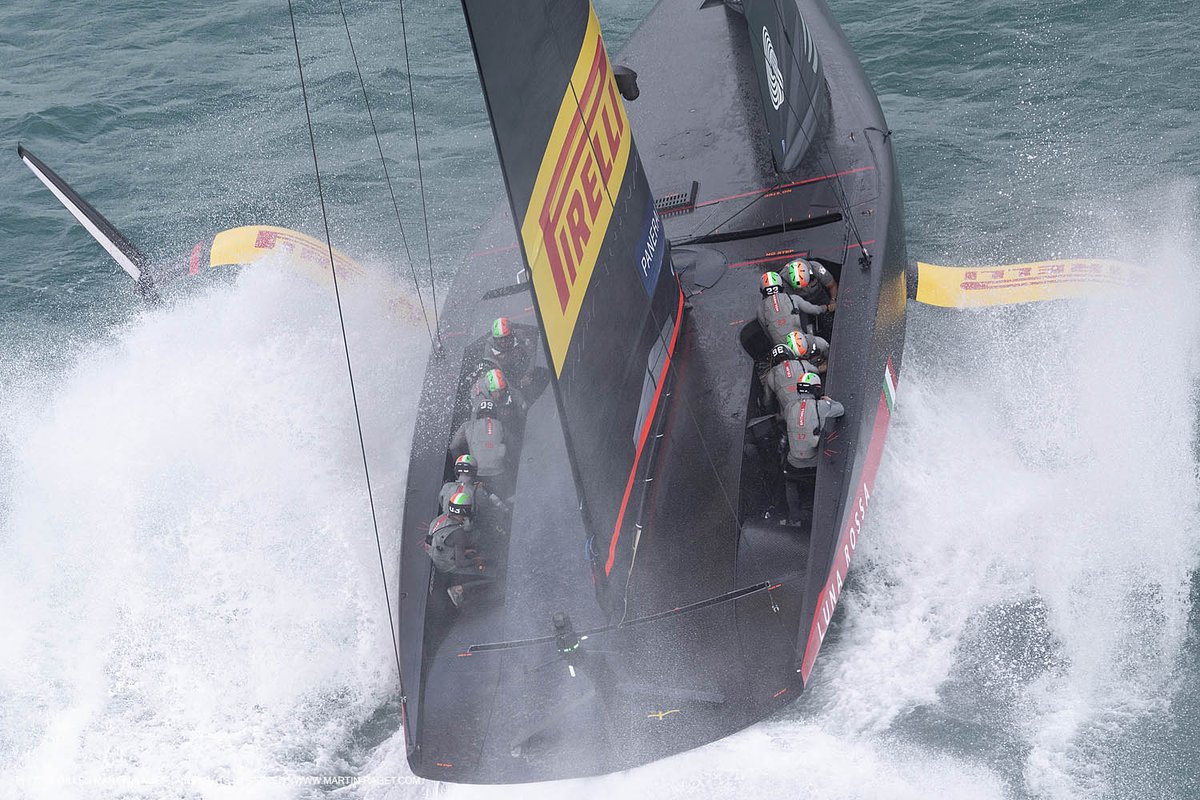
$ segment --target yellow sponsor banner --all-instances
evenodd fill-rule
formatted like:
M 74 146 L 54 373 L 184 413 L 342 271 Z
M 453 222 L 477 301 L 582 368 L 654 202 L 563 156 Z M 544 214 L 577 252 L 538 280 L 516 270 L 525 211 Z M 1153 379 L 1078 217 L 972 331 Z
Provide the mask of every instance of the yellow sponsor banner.
M 631 147 L 629 124 L 616 86 L 594 9 L 590 9 L 588 23 L 582 45 L 553 127 L 521 225 L 521 233 L 556 373 L 560 376 L 585 294 L 613 213 L 612 201 L 621 189 Z
M 208 267 L 217 267 L 250 264 L 270 254 L 284 254 L 287 266 L 319 284 L 332 284 L 332 276 L 329 269 L 329 246 L 323 241 L 290 229 L 274 226 L 252 225 L 225 230 L 215 235 L 209 253 Z M 423 313 L 411 299 L 377 273 L 372 277 L 357 261 L 334 248 L 334 261 L 340 281 L 355 281 L 374 280 L 393 314 L 413 322 L 422 321 Z M 198 273 L 202 242 L 193 251 L 189 272 L 194 274 Z
M 1135 281 L 1138 270 L 1131 265 L 1111 260 L 1091 259 L 1067 259 L 1020 264 L 979 267 L 951 267 L 918 262 L 918 280 L 917 301 L 934 306 L 959 308 L 1014 304 L 1083 297 L 1096 294 L 1107 287 L 1127 287 Z
M 294 230 L 271 226 L 243 226 L 219 232 L 214 238 L 210 251 L 209 265 L 213 267 L 231 265 L 248 264 L 270 253 L 282 252 L 307 274 L 315 278 L 324 279 L 329 276 L 329 248 L 325 242 Z M 335 249 L 334 254 L 335 263 L 340 275 L 357 275 L 363 272 L 362 267 L 349 257 Z

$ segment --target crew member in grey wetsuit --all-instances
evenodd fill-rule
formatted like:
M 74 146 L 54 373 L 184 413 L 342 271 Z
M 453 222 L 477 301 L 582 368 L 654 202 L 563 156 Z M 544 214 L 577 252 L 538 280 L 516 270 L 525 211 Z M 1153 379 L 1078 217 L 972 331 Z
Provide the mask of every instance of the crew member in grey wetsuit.
M 448 511 L 431 522 L 423 545 L 437 572 L 451 576 L 454 582 L 446 591 L 455 607 L 461 607 L 465 601 L 464 588 L 493 579 L 486 571 L 483 561 L 474 550 L 474 544 L 467 526 L 473 511 L 471 496 L 461 492 L 453 495 L 450 500 Z
M 450 498 L 461 491 L 471 497 L 472 507 L 481 514 L 480 502 L 486 500 L 495 508 L 503 511 L 508 510 L 507 505 L 498 497 L 486 488 L 477 478 L 477 463 L 470 453 L 458 456 L 454 465 L 455 479 L 444 483 L 439 495 L 439 508 L 442 514 L 448 513 Z M 469 531 L 473 528 L 474 521 L 472 518 L 466 526 Z
M 792 402 L 783 412 L 787 433 L 787 452 L 784 467 L 785 491 L 790 520 L 794 525 L 810 521 L 821 437 L 831 420 L 841 417 L 845 411 L 842 404 L 822 394 L 821 376 L 809 371 L 797 383 L 798 399 Z
M 799 311 L 813 319 L 815 329 L 827 335 L 832 329 L 832 313 L 836 310 L 838 290 L 838 285 L 833 275 L 818 261 L 800 258 L 788 263 L 784 269 L 783 274 L 796 306 Z
M 436 570 L 443 573 L 449 573 L 464 569 L 468 570 L 478 565 L 469 554 L 473 544 L 468 527 L 473 510 L 471 498 L 465 493 L 457 493 L 451 497 L 447 512 L 431 522 L 425 540 L 425 548 Z
M 794 354 L 801 360 L 815 367 L 815 370 L 810 367 L 807 371 L 816 371 L 822 375 L 826 372 L 829 349 L 829 343 L 822 337 L 812 334 L 797 331 L 789 334 L 785 343 Z
M 491 400 L 480 399 L 472 416 L 459 427 L 450 443 L 450 452 L 457 456 L 468 452 L 475 462 L 477 479 L 502 498 L 511 498 L 507 465 L 507 447 L 504 441 L 505 427 L 503 420 L 499 418 L 496 406 Z
M 811 363 L 800 359 L 794 350 L 787 344 L 777 344 L 772 349 L 772 366 L 763 379 L 764 390 L 775 400 L 775 407 L 780 415 L 798 396 L 797 383 L 803 375 L 816 369 Z
M 761 277 L 760 290 L 762 297 L 757 313 L 758 320 L 771 346 L 783 344 L 789 333 L 800 330 L 801 323 L 793 297 L 782 291 L 783 285 L 781 276 L 775 272 L 767 272 Z
M 477 402 L 482 399 L 492 401 L 499 416 L 509 417 L 514 411 L 522 416 L 526 414 L 528 408 L 523 398 L 519 392 L 510 386 L 505 375 L 501 369 L 493 368 L 488 370 L 476 380 L 471 391 L 472 402 Z
M 507 317 L 497 317 L 492 324 L 492 335 L 490 349 L 483 361 L 486 366 L 499 368 L 507 380 L 515 381 L 518 387 L 524 388 L 530 384 L 530 377 L 527 373 L 530 365 L 530 352 L 520 341 Z

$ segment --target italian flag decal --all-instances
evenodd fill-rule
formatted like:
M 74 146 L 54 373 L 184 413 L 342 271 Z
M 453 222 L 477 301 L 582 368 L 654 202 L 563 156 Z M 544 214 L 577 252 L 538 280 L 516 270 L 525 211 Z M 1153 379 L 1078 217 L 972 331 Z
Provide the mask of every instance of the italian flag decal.
M 889 412 L 894 411 L 896 388 L 896 383 L 890 358 L 889 358 L 885 366 L 884 383 L 884 395 Z

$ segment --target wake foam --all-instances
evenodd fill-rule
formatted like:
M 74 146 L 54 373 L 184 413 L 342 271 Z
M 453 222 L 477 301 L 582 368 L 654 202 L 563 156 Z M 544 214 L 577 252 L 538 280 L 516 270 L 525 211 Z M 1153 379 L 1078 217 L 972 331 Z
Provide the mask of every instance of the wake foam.
M 0 761 L 7 778 L 44 797 L 81 783 L 94 798 L 134 791 L 165 797 L 196 790 L 207 797 L 230 796 L 296 796 L 296 788 L 270 783 L 270 777 L 345 772 L 336 757 L 355 728 L 397 690 L 394 661 L 332 288 L 316 285 L 268 261 L 240 273 L 235 281 L 140 316 L 79 347 L 70 359 L 37 371 L 34 359 L 5 358 L 3 419 L 0 590 L 5 658 L 0 663 Z M 428 348 L 423 331 L 396 321 L 379 291 L 341 287 L 392 593 L 401 503 L 414 411 Z

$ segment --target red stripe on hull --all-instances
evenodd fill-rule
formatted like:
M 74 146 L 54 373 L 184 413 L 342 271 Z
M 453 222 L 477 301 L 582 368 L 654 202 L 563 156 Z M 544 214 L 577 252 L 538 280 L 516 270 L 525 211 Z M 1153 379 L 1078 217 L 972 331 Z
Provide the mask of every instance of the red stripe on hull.
M 652 403 L 644 421 L 641 432 L 611 540 L 608 556 L 605 566 L 605 574 L 609 575 L 614 564 L 617 545 L 620 537 L 624 514 L 626 510 L 642 453 L 655 416 L 668 368 L 669 368 L 682 322 L 682 313 L 684 297 L 680 288 L 676 320 L 671 340 L 657 384 Z
M 847 521 L 839 536 L 832 566 L 822 591 L 809 633 L 800 670 L 802 680 L 806 686 L 841 592 L 866 514 L 882 454 L 891 415 L 885 393 L 881 392 L 860 483 L 849 509 Z M 892 374 L 890 356 L 886 368 Z

